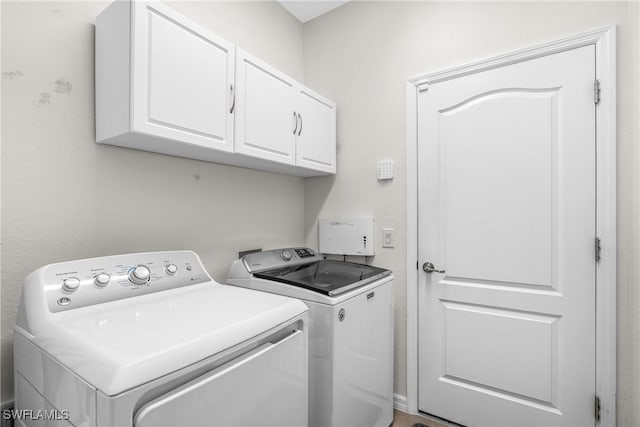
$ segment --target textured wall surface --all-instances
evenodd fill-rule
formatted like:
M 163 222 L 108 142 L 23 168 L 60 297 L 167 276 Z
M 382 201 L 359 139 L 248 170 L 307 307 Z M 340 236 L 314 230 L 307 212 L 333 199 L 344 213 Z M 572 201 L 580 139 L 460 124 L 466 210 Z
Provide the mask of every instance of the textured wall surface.
M 193 249 L 201 256 L 206 267 L 218 281 L 224 280 L 229 266 L 239 250 L 297 245 L 303 243 L 303 179 L 249 170 L 116 147 L 94 144 L 94 18 L 107 6 L 107 2 L 3 2 L 2 6 L 2 307 L 1 340 L 2 362 L 2 403 L 12 400 L 12 331 L 23 277 L 42 265 L 58 261 L 129 252 L 180 249 Z M 303 76 L 302 25 L 278 4 L 266 2 L 179 2 L 171 5 L 185 15 L 299 80 Z
M 306 24 L 304 30 L 305 82 L 338 103 L 338 173 L 336 177 L 313 178 L 305 181 L 305 231 L 307 243 L 313 246 L 318 238 L 315 226 L 317 218 L 369 215 L 376 217 L 377 228 L 392 227 L 396 229 L 396 247 L 392 249 L 379 248 L 374 263 L 395 270 L 396 339 L 395 352 L 395 392 L 406 396 L 406 280 L 405 101 L 405 82 L 410 78 L 609 25 L 618 25 L 618 247 L 619 251 L 618 274 L 618 394 L 619 426 L 640 426 L 640 349 L 639 328 L 640 322 L 638 205 L 640 189 L 638 183 L 638 75 L 638 2 L 376 2 L 357 2 L 349 3 Z M 395 177 L 392 182 L 376 182 L 375 162 L 392 158 L 395 162 Z
M 238 249 L 275 247 L 303 243 L 317 248 L 317 218 L 372 216 L 376 217 L 377 254 L 373 263 L 395 270 L 396 342 L 395 392 L 406 396 L 405 155 L 405 83 L 408 78 L 607 25 L 618 25 L 618 225 L 619 229 L 618 338 L 618 401 L 620 426 L 640 426 L 640 359 L 639 226 L 638 75 L 638 2 L 403 2 L 397 1 L 353 2 L 303 25 L 273 2 L 170 2 L 182 13 L 338 102 L 338 174 L 334 177 L 301 179 L 93 144 L 93 19 L 109 3 L 89 2 L 2 2 L 2 245 L 1 402 L 12 400 L 12 328 L 23 276 L 39 266 L 55 261 L 125 252 L 189 248 L 197 251 L 215 278 L 221 281 Z M 395 160 L 395 178 L 390 183 L 375 180 L 375 162 L 385 159 Z M 395 227 L 395 249 L 381 249 L 380 228 Z

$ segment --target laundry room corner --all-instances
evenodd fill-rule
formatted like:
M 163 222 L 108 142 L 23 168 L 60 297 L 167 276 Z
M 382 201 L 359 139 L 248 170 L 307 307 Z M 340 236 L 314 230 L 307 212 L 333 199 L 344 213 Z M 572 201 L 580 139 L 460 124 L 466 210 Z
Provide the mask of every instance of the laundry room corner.
M 410 78 L 614 24 L 618 32 L 617 56 L 618 242 L 618 425 L 640 425 L 640 413 L 634 403 L 640 396 L 639 336 L 640 332 L 640 295 L 637 284 L 640 279 L 640 269 L 636 261 L 640 256 L 638 150 L 638 3 L 633 1 L 611 2 L 351 2 L 307 23 L 304 28 L 305 76 L 307 82 L 337 101 L 339 107 L 337 133 L 339 174 L 334 178 L 314 178 L 305 181 L 305 239 L 312 248 L 316 238 L 314 225 L 318 219 L 360 214 L 376 217 L 377 238 L 384 226 L 396 228 L 394 249 L 378 247 L 373 263 L 395 271 L 395 394 L 401 404 L 417 383 L 417 378 L 407 379 L 407 314 L 406 270 L 416 260 L 406 260 L 406 198 L 405 149 L 405 84 Z M 375 164 L 384 159 L 395 160 L 395 176 L 391 183 L 376 181 Z
M 2 1 L 2 245 L 1 402 L 3 406 L 13 400 L 13 331 L 23 280 L 30 271 L 52 262 L 134 252 L 189 249 L 197 251 L 210 274 L 220 282 L 224 281 L 229 267 L 240 250 L 298 245 L 303 242 L 303 224 L 304 184 L 301 178 L 111 146 L 96 144 L 94 104 L 94 51 L 95 19 L 111 2 L 86 1 L 82 2 Z M 303 78 L 302 24 L 275 2 L 176 2 L 170 5 L 184 15 L 268 61 L 295 78 Z
M 556 425 L 640 427 L 640 1 L 420 0 L 416 1 L 88 0 L 0 0 L 1 136 L 0 171 L 0 411 L 22 400 L 33 407 L 64 394 L 56 410 L 87 403 L 69 422 L 95 425 L 256 425 L 261 420 L 277 425 L 386 427 L 422 415 L 463 425 Z M 356 241 L 368 251 L 322 251 L 329 237 L 322 227 L 341 225 L 362 219 Z M 249 360 L 241 376 L 214 383 L 215 394 L 178 396 Z M 60 392 L 69 389 L 54 373 L 35 385 L 48 367 L 71 372 L 72 383 L 93 389 L 92 394 Z M 287 7 L 332 3 L 335 8 L 304 20 Z M 138 296 L 152 318 L 140 316 Z

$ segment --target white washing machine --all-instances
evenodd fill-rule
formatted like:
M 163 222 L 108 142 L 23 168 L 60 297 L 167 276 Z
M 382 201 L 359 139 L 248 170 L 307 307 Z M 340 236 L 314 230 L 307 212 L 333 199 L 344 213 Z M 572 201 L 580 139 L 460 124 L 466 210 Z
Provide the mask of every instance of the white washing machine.
M 51 264 L 36 270 L 25 279 L 15 330 L 15 393 L 17 413 L 22 415 L 17 425 L 96 426 L 298 426 L 307 424 L 307 306 L 295 299 L 218 284 L 207 273 L 197 255 L 189 250 L 122 255 Z
M 309 248 L 289 248 L 248 254 L 232 264 L 227 280 L 228 284 L 301 299 L 309 308 L 309 425 L 316 427 L 388 427 L 393 419 L 393 317 L 392 290 L 393 276 L 391 271 L 367 265 L 325 259 Z

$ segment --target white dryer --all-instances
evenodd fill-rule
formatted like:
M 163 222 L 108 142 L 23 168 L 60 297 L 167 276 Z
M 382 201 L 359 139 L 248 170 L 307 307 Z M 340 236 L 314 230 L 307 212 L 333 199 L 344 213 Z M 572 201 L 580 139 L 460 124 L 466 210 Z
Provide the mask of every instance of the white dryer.
M 313 250 L 299 247 L 251 253 L 233 262 L 227 280 L 228 284 L 301 299 L 309 308 L 309 425 L 315 427 L 387 427 L 393 422 L 393 319 L 392 290 L 393 276 L 391 271 L 368 265 L 324 259 Z
M 36 270 L 25 279 L 15 330 L 14 349 L 16 414 L 20 415 L 19 425 L 53 425 L 49 420 L 56 420 L 55 425 L 96 426 L 238 426 L 281 425 L 298 426 L 307 424 L 307 306 L 294 299 L 218 284 L 207 273 L 197 255 L 189 250 L 122 255 L 51 264 Z

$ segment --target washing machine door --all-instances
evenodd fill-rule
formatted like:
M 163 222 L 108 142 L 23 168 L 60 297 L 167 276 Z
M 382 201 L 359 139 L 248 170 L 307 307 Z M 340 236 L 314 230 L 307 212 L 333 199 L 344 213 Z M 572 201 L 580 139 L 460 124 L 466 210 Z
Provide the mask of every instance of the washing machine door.
M 306 426 L 308 422 L 308 397 L 306 384 L 307 378 L 303 332 L 297 331 L 276 343 L 267 343 L 148 403 L 140 408 L 134 418 L 134 427 L 180 426 Z
M 335 296 L 391 275 L 392 271 L 381 268 L 364 264 L 333 260 L 324 260 L 315 262 L 253 273 L 255 277 L 279 282 L 307 289 L 331 296 Z

